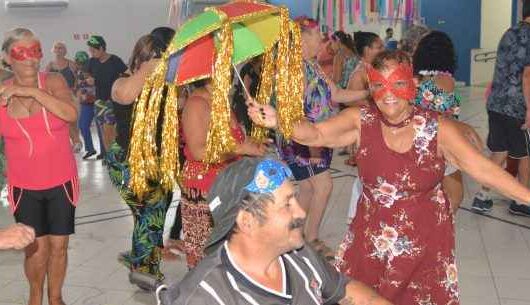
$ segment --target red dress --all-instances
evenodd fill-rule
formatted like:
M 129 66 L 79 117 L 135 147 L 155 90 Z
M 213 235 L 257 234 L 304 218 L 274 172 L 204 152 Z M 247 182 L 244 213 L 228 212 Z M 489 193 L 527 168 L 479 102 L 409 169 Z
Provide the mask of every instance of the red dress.
M 361 110 L 361 141 L 357 156 L 359 175 L 363 185 L 363 192 L 359 202 L 357 215 L 340 246 L 336 263 L 338 269 L 349 276 L 374 288 L 381 295 L 397 305 L 459 305 L 458 283 L 455 254 L 454 222 L 448 201 L 443 191 L 441 183 L 445 167 L 444 159 L 437 155 L 438 114 L 432 111 L 415 108 L 412 122 L 415 132 L 415 138 L 411 149 L 404 153 L 393 152 L 384 142 L 379 111 L 372 105 Z

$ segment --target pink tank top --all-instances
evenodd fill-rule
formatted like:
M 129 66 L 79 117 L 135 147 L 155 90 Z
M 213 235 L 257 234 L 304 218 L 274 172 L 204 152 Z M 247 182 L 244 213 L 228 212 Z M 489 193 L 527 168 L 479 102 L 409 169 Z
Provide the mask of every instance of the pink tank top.
M 4 137 L 5 147 L 7 183 L 9 188 L 15 187 L 28 190 L 44 190 L 64 185 L 68 182 L 72 182 L 73 196 L 71 200 L 74 205 L 77 201 L 79 192 L 76 163 L 70 142 L 69 133 L 69 123 L 59 118 L 45 109 L 28 117 L 15 119 L 9 116 L 7 111 L 8 107 L 0 107 L 0 134 Z M 46 73 L 39 73 L 39 89 L 45 90 Z M 7 85 L 12 84 L 12 79 L 3 83 Z M 14 205 L 13 209 L 16 208 L 16 201 Z

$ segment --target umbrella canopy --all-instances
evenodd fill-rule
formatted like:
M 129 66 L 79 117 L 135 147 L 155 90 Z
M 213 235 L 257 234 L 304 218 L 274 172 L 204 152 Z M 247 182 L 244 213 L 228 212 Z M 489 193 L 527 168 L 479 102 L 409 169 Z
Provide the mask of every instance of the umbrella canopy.
M 173 52 L 170 56 L 166 78 L 167 82 L 183 85 L 202 79 L 211 77 L 213 72 L 213 64 L 220 45 L 216 39 L 223 22 L 229 22 L 232 30 L 233 42 L 232 64 L 236 65 L 251 58 L 262 54 L 273 47 L 278 40 L 280 29 L 280 8 L 268 4 L 248 2 L 236 2 L 214 8 L 210 8 L 187 22 L 178 30 L 172 43 Z

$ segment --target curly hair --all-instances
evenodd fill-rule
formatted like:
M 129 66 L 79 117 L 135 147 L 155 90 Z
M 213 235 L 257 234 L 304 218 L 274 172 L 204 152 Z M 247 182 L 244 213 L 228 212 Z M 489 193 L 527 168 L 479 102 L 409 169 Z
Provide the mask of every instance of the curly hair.
M 418 75 L 421 70 L 434 71 L 454 73 L 456 69 L 456 53 L 451 39 L 446 33 L 439 31 L 432 31 L 421 39 L 413 55 L 413 60 L 414 74 Z
M 343 45 L 354 53 L 356 53 L 356 49 L 355 44 L 351 35 L 346 33 L 342 31 L 335 31 L 331 36 L 331 37 L 334 41 L 338 41 Z

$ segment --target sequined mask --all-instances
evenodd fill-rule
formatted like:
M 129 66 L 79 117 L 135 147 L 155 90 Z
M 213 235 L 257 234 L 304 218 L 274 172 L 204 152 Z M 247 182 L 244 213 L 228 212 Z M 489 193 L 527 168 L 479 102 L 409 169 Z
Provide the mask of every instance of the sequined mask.
M 12 58 L 17 61 L 22 61 L 34 59 L 40 60 L 43 56 L 42 49 L 40 43 L 35 43 L 35 44 L 29 47 L 18 46 L 11 48 L 10 53 L 11 58 Z

